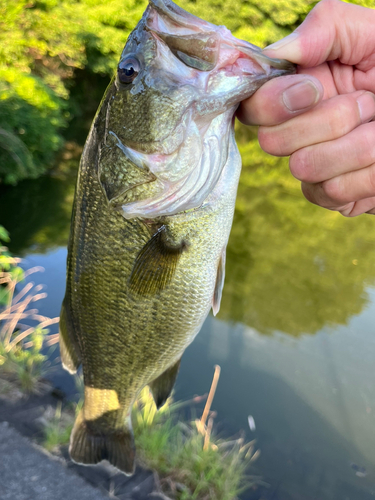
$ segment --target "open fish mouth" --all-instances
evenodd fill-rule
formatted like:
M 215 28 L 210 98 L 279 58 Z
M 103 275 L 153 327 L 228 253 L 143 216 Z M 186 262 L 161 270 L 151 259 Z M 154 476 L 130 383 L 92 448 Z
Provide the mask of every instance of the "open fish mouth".
M 295 72 L 295 65 L 285 60 L 275 59 L 265 56 L 260 48 L 246 41 L 235 38 L 225 26 L 217 26 L 201 19 L 187 12 L 169 0 L 149 0 L 150 5 L 146 11 L 146 27 L 168 45 L 173 54 L 187 65 L 201 71 L 208 71 L 226 69 L 231 72 L 238 70 L 250 74 L 256 74 L 259 69 L 267 74 L 273 69 L 291 72 Z

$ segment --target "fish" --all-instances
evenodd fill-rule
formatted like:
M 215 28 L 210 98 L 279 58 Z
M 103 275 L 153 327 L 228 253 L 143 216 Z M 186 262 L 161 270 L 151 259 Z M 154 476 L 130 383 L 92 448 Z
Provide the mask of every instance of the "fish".
M 178 373 L 182 354 L 198 333 L 211 308 L 214 315 L 219 311 L 224 281 L 226 248 L 232 223 L 241 161 L 234 137 L 234 117 L 237 105 L 270 79 L 295 72 L 295 66 L 287 61 L 267 58 L 258 47 L 234 37 L 225 26 L 216 26 L 190 14 L 169 0 L 150 0 L 142 18 L 128 38 L 115 74 L 106 91 L 93 122 L 80 161 L 68 248 L 66 290 L 60 317 L 60 352 L 63 368 L 74 374 L 82 364 L 84 383 L 84 403 L 76 419 L 71 435 L 69 449 L 72 460 L 80 464 L 96 464 L 105 459 L 128 476 L 134 472 L 136 454 L 131 419 L 132 406 L 143 387 L 149 386 L 158 409 L 164 405 L 172 390 Z

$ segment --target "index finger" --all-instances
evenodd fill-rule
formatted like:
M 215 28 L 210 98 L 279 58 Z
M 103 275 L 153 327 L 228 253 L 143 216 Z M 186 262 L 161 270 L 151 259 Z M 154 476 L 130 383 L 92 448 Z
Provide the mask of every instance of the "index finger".
M 313 76 L 306 74 L 298 74 L 279 77 L 264 84 L 253 96 L 242 102 L 237 113 L 238 119 L 246 125 L 256 125 L 273 126 L 284 122 L 312 108 L 322 100 L 324 93 L 323 86 L 319 80 Z

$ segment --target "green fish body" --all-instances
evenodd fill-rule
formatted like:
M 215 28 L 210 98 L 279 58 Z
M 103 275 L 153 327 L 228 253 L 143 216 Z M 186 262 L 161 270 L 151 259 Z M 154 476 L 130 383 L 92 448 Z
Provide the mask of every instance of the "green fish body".
M 74 206 L 68 254 L 67 285 L 60 320 L 60 347 L 63 366 L 73 374 L 82 363 L 85 388 L 85 401 L 71 434 L 70 453 L 74 461 L 85 464 L 94 464 L 106 459 L 124 473 L 131 474 L 134 469 L 135 450 L 131 424 L 131 410 L 136 397 L 145 385 L 149 385 L 158 408 L 164 404 L 173 387 L 183 352 L 196 336 L 211 308 L 215 315 L 219 309 L 225 269 L 225 251 L 231 227 L 241 163 L 233 132 L 233 117 L 238 103 L 271 78 L 295 71 L 287 61 L 270 60 L 251 44 L 235 39 L 225 27 L 218 27 L 192 16 L 168 0 L 153 0 L 129 38 L 120 60 L 117 73 L 107 89 L 89 134 L 81 159 Z

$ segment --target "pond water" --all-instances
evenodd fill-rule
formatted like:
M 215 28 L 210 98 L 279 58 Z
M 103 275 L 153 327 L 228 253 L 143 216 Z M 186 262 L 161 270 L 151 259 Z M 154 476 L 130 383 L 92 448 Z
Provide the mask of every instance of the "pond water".
M 184 354 L 175 392 L 175 399 L 190 399 L 193 395 L 206 393 L 211 383 L 214 364 L 220 364 L 222 372 L 213 405 L 221 431 L 228 436 L 244 430 L 248 439 L 256 439 L 261 454 L 253 469 L 267 484 L 254 491 L 247 491 L 242 498 L 249 500 L 365 500 L 375 498 L 375 340 L 374 329 L 375 307 L 375 218 L 366 215 L 350 220 L 308 204 L 300 194 L 299 185 L 288 173 L 287 160 L 271 158 L 261 152 L 255 140 L 254 130 L 239 128 L 237 133 L 244 164 L 238 195 L 235 217 L 227 254 L 226 278 L 221 310 L 216 318 L 209 316 L 197 338 Z M 34 275 L 32 280 L 45 284 L 48 297 L 40 303 L 40 312 L 51 317 L 58 316 L 65 287 L 66 248 L 79 152 L 79 146 L 69 142 L 58 168 L 52 177 L 23 182 L 15 188 L 3 188 L 0 193 L 0 223 L 10 231 L 12 252 L 25 258 L 24 267 L 42 265 L 46 272 Z M 75 389 L 72 378 L 57 366 L 51 375 L 54 382 L 71 395 Z M 248 415 L 254 418 L 255 429 L 249 430 Z

